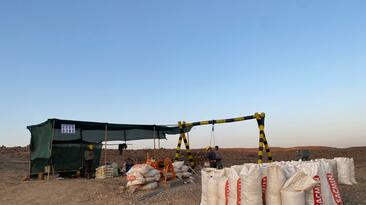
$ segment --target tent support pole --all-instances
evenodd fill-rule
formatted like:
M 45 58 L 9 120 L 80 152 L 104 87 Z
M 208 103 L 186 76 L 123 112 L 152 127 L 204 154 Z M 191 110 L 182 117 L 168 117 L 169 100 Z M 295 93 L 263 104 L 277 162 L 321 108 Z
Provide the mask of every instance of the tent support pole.
M 107 162 L 107 128 L 108 128 L 106 123 L 105 128 L 105 134 L 104 138 L 105 144 L 105 151 L 104 155 L 105 153 L 104 159 L 104 163 L 106 166 Z
M 156 137 L 156 133 L 155 124 L 153 128 L 154 130 L 153 129 L 154 133 L 153 135 L 154 139 L 153 137 L 154 144 L 154 151 L 156 148 L 156 140 L 155 142 Z
M 50 144 L 49 154 L 51 161 L 50 159 L 51 165 L 49 163 L 48 167 L 49 166 L 48 171 L 48 175 L 47 180 L 49 180 L 49 174 L 50 170 L 49 169 L 53 168 L 52 169 L 52 173 L 54 178 L 54 169 L 52 157 L 52 152 L 53 144 L 54 136 L 55 122 L 53 119 L 52 128 L 52 136 Z

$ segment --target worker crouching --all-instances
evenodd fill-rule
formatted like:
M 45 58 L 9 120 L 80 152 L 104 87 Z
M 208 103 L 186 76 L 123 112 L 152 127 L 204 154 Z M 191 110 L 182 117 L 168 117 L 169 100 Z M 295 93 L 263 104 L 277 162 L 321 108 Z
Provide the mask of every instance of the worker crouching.
M 209 162 L 210 167 L 212 168 L 216 168 L 216 157 L 215 153 L 211 147 L 208 147 L 207 150 L 207 158 Z
M 207 158 L 209 163 L 209 167 L 214 168 L 221 169 L 223 168 L 222 161 L 222 155 L 220 151 L 218 146 L 215 146 L 215 149 L 211 148 L 213 147 L 208 147 L 207 150 Z

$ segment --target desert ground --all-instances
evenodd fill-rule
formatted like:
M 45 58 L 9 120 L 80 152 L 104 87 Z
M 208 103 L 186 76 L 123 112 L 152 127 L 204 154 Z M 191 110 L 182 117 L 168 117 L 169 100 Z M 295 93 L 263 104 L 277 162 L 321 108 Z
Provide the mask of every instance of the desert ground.
M 200 176 L 196 176 L 195 183 L 191 184 L 178 185 L 167 189 L 161 188 L 151 191 L 141 191 L 132 193 L 122 188 L 126 183 L 125 177 L 118 177 L 109 179 L 101 180 L 79 178 L 75 179 L 68 178 L 45 180 L 31 180 L 23 181 L 22 179 L 27 175 L 29 166 L 28 162 L 29 154 L 27 147 L 16 147 L 10 148 L 2 147 L 0 150 L 0 204 L 8 205 L 13 204 L 120 204 L 157 204 L 161 205 L 174 204 L 199 204 L 201 191 Z M 296 149 L 307 149 L 311 150 L 311 158 L 331 158 L 340 156 L 349 157 L 353 157 L 355 160 L 357 184 L 352 186 L 340 185 L 341 193 L 345 205 L 362 204 L 366 204 L 366 147 L 357 147 L 342 149 L 326 147 L 304 147 L 300 148 L 272 148 L 274 160 L 291 160 L 296 158 Z M 139 162 L 143 162 L 147 152 L 161 158 L 174 156 L 175 150 L 169 149 L 161 149 L 159 150 L 126 150 L 121 157 L 116 150 L 107 150 L 108 161 L 112 161 L 120 163 L 128 156 Z M 248 162 L 255 162 L 257 157 L 256 153 L 256 149 L 234 148 L 236 149 L 222 149 L 225 167 L 226 166 Z M 199 150 L 193 150 L 193 154 L 195 158 L 199 160 L 203 155 L 203 151 Z

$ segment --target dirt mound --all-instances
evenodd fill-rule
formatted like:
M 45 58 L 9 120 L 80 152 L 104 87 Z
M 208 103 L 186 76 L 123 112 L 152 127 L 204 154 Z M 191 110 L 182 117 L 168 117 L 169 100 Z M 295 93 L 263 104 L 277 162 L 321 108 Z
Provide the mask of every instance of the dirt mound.
M 9 157 L 13 157 L 23 159 L 29 159 L 29 146 L 23 147 L 19 146 L 15 147 L 7 147 L 4 146 L 0 147 L 0 154 L 3 155 L 7 155 Z

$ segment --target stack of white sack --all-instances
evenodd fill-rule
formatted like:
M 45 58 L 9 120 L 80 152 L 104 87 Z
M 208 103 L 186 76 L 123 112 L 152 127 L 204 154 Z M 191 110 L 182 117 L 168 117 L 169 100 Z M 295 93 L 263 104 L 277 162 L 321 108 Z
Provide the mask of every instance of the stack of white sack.
M 101 166 L 100 165 L 97 169 L 96 167 L 96 171 L 95 178 L 98 179 L 104 179 L 113 177 L 115 172 L 114 169 L 111 165 L 105 165 Z
M 212 168 L 205 168 L 201 170 L 202 174 L 202 188 L 201 201 L 201 205 L 210 205 L 227 204 L 229 191 L 228 183 L 228 168 L 222 169 L 220 170 Z
M 201 205 L 219 205 L 223 204 L 227 205 L 242 204 L 260 205 L 264 204 L 269 205 L 286 205 L 290 204 L 323 205 L 343 205 L 342 200 L 335 176 L 338 172 L 338 177 L 340 183 L 352 184 L 356 183 L 354 177 L 354 163 L 352 158 L 336 158 L 334 159 L 320 159 L 309 161 L 286 161 L 260 164 L 262 165 L 253 164 L 235 165 L 231 167 L 220 170 L 210 168 L 202 169 L 202 188 Z M 344 163 L 343 165 L 338 164 L 337 161 Z
M 184 161 L 177 161 L 173 163 L 172 163 L 176 177 L 183 180 L 187 180 L 187 182 L 193 182 L 193 179 L 192 174 L 193 173 L 189 172 L 189 166 L 185 165 L 184 166 Z
M 202 186 L 201 205 L 235 205 L 240 204 L 261 205 L 263 204 L 262 195 L 262 177 L 260 165 L 256 164 L 246 164 L 242 165 L 236 165 L 229 168 L 225 168 L 220 170 L 211 168 L 206 168 L 202 170 Z
M 158 187 L 158 181 L 160 181 L 161 175 L 159 171 L 149 165 L 145 164 L 135 164 L 127 173 L 127 178 L 128 182 L 127 185 L 130 189 L 145 190 L 149 190 L 154 189 Z
M 270 163 L 270 164 L 266 166 L 279 166 L 285 175 L 285 179 L 287 184 L 293 183 L 287 181 L 300 171 L 304 172 L 308 176 L 317 182 L 315 185 L 308 188 L 303 187 L 305 192 L 305 204 L 310 205 L 338 205 L 342 204 L 342 200 L 337 183 L 332 174 L 338 171 L 333 170 L 334 164 L 334 160 L 326 159 L 316 159 L 318 160 L 306 161 L 301 161 L 279 162 Z M 267 181 L 267 190 L 272 188 L 268 184 L 272 183 Z M 270 204 L 279 204 L 266 200 Z M 306 183 L 305 178 L 303 178 L 304 181 L 299 183 Z M 281 196 L 281 204 L 285 204 L 284 203 Z M 269 197 L 266 191 L 266 198 Z M 280 175 L 277 179 L 281 179 Z M 284 188 L 282 186 L 281 190 Z

